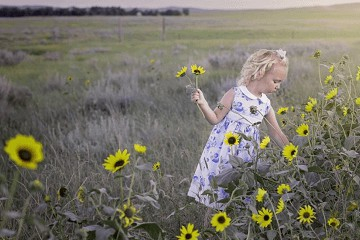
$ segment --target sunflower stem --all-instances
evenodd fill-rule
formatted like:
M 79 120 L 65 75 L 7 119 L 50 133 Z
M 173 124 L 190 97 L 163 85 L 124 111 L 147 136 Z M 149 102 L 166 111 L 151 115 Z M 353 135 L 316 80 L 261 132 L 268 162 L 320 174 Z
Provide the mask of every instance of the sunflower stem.
M 28 208 L 31 196 L 30 194 L 26 199 L 22 212 L 21 217 L 19 224 L 18 233 L 17 231 L 16 239 L 20 239 L 20 235 L 22 231 L 22 229 L 24 222 L 26 212 Z
M 10 188 L 9 197 L 6 202 L 5 205 L 5 207 L 2 212 L 5 213 L 9 210 L 12 204 L 14 195 L 17 187 L 18 181 L 20 174 L 19 169 L 16 169 L 15 173 L 14 174 L 13 180 Z M 3 214 L 3 220 L 2 220 L 0 225 L 0 229 L 3 229 L 7 221 L 7 214 Z

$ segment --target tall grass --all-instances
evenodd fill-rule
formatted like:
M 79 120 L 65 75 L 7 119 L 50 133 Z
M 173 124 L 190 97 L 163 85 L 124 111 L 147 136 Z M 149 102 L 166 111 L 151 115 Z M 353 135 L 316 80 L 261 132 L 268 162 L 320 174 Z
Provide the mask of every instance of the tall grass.
M 353 62 L 348 62 L 350 71 L 355 76 L 358 60 L 356 54 L 356 31 L 333 32 L 329 35 L 313 30 L 325 23 L 314 25 L 316 18 L 322 17 L 335 29 L 342 25 L 337 23 L 333 15 L 331 19 L 321 8 L 313 11 L 292 10 L 231 13 L 227 16 L 213 12 L 202 13 L 186 18 L 167 18 L 166 42 L 160 40 L 160 18 L 122 18 L 125 34 L 122 43 L 118 38 L 118 18 L 48 18 L 46 22 L 39 18 L 25 19 L 1 19 L 0 24 L 5 40 L 0 43 L 1 48 L 7 51 L 25 51 L 28 57 L 17 65 L 1 68 L 0 97 L 1 150 L 7 140 L 19 133 L 33 136 L 44 145 L 45 160 L 36 171 L 22 169 L 13 164 L 4 152 L 0 152 L 1 178 L 1 195 L 0 204 L 2 213 L 10 196 L 11 184 L 16 180 L 17 186 L 10 209 L 6 209 L 7 221 L 3 227 L 16 232 L 8 236 L 18 236 L 22 239 L 45 239 L 49 236 L 65 239 L 82 238 L 85 226 L 90 236 L 95 230 L 89 227 L 101 222 L 106 225 L 106 207 L 98 216 L 94 211 L 103 197 L 103 205 L 115 209 L 125 199 L 118 199 L 122 190 L 130 190 L 131 176 L 135 173 L 132 197 L 144 222 L 156 222 L 165 232 L 162 236 L 171 239 L 179 235 L 179 228 L 189 222 L 195 223 L 196 229 L 202 229 L 206 209 L 194 203 L 186 197 L 188 186 L 205 142 L 211 129 L 185 91 L 186 82 L 174 77 L 180 66 L 196 63 L 205 67 L 207 71 L 199 83 L 211 106 L 215 107 L 223 93 L 235 84 L 242 65 L 250 53 L 259 48 L 284 48 L 290 59 L 290 67 L 288 79 L 278 96 L 270 96 L 275 109 L 281 106 L 303 106 L 310 96 L 317 96 L 321 91 L 318 67 L 323 71 L 327 70 L 312 57 L 315 50 L 321 49 L 325 60 L 331 63 L 339 62 L 343 54 L 349 54 Z M 102 165 L 104 160 L 119 149 L 129 149 L 131 155 L 129 167 L 124 169 L 119 177 L 107 172 Z M 87 202 L 83 205 L 75 198 L 80 186 L 87 188 Z M 147 147 L 146 155 L 139 158 L 133 150 L 133 143 L 141 143 Z M 45 186 L 41 192 L 31 192 L 29 185 L 34 179 L 39 179 Z M 334 7 L 332 14 L 338 13 L 345 22 L 357 20 Z M 149 233 L 134 230 L 131 234 L 140 239 L 149 239 Z M 162 164 L 159 172 L 152 172 L 148 166 L 158 161 Z M 254 14 L 262 14 L 269 17 L 266 26 L 264 20 L 254 21 Z M 69 193 L 64 197 L 58 197 L 58 190 L 65 186 Z M 312 23 L 302 28 L 294 28 L 299 22 L 306 25 L 307 21 Z M 285 128 L 290 138 L 295 134 Z M 45 202 L 45 194 L 51 198 L 50 202 Z M 29 205 L 26 211 L 22 212 L 27 201 Z M 123 189 L 119 185 L 119 178 L 122 179 Z M 19 223 L 25 223 L 19 232 Z M 13 178 L 20 172 L 18 180 Z

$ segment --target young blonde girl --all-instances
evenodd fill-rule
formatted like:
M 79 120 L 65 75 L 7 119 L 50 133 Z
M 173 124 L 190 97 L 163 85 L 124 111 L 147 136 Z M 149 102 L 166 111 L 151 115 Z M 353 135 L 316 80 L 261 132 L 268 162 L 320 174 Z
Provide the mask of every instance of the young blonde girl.
M 213 178 L 225 170 L 233 167 L 229 162 L 229 154 L 241 157 L 245 162 L 250 162 L 255 159 L 256 151 L 253 141 L 260 143 L 260 135 L 259 126 L 265 117 L 269 136 L 275 143 L 281 147 L 288 144 L 289 141 L 280 128 L 276 119 L 275 113 L 266 94 L 275 92 L 279 89 L 282 82 L 286 80 L 288 69 L 288 59 L 284 50 L 271 50 L 261 49 L 252 54 L 247 60 L 243 66 L 237 86 L 227 91 L 216 108 L 212 110 L 206 100 L 202 91 L 198 89 L 192 93 L 191 100 L 198 105 L 207 121 L 214 126 L 206 143 L 194 175 L 188 192 L 188 196 L 192 197 L 197 201 L 212 208 L 221 209 L 223 205 L 211 199 L 210 194 L 202 194 L 209 189 L 215 195 L 217 195 L 217 201 L 229 197 L 223 188 L 213 188 L 211 182 Z M 252 141 L 240 140 L 236 137 L 239 132 L 252 139 Z M 226 140 L 227 136 L 232 136 L 232 143 Z

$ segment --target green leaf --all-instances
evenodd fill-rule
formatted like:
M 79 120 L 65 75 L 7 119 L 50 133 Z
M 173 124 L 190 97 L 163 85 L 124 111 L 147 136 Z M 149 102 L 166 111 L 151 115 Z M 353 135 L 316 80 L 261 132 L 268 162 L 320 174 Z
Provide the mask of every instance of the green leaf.
M 12 230 L 3 228 L 4 229 L 0 229 L 0 237 L 10 237 L 14 236 L 16 232 Z
M 109 237 L 113 235 L 115 233 L 115 229 L 111 228 L 105 228 L 99 225 L 89 225 L 91 226 L 86 226 L 81 229 L 85 230 L 87 232 L 93 232 L 95 231 L 96 240 L 104 240 L 109 239 Z
M 227 186 L 230 182 L 238 180 L 240 178 L 241 174 L 239 171 L 234 168 L 230 168 L 223 171 L 218 175 L 215 178 L 215 180 L 218 185 L 219 186 L 223 187 L 227 187 Z
M 317 166 L 312 166 L 308 168 L 308 172 L 322 173 L 326 173 L 325 172 L 321 167 Z
M 268 240 L 272 240 L 276 238 L 275 237 L 277 236 L 277 231 L 273 230 L 269 230 L 266 232 L 267 238 Z
M 308 172 L 308 168 L 307 165 L 297 165 L 298 168 L 303 171 Z
M 151 239 L 156 240 L 162 240 L 164 236 L 164 232 L 157 223 L 153 222 L 144 222 L 146 223 L 141 223 L 134 227 L 134 229 L 141 229 L 147 232 L 151 238 Z
M 147 202 L 151 204 L 151 205 L 157 209 L 160 209 L 160 204 L 153 198 L 149 196 L 134 195 L 136 196 L 135 197 L 144 202 Z

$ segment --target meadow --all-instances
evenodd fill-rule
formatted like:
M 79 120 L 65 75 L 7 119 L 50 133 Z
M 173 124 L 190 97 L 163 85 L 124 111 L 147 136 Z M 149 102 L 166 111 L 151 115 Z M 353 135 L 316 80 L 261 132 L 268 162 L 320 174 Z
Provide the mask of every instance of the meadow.
M 58 17 L 0 18 L 0 167 L 0 206 L 1 210 L 0 237 L 10 239 L 172 239 L 181 235 L 180 228 L 191 222 L 205 240 L 207 236 L 217 239 L 354 239 L 360 238 L 359 225 L 359 109 L 360 33 L 359 4 L 277 10 L 217 11 L 196 11 L 182 17 Z M 266 176 L 258 176 L 254 169 L 236 160 L 241 176 L 231 187 L 235 198 L 229 200 L 229 215 L 232 219 L 231 225 L 224 232 L 216 232 L 212 227 L 204 226 L 205 207 L 194 202 L 186 196 L 191 179 L 212 126 L 206 122 L 186 91 L 187 79 L 174 77 L 181 67 L 196 64 L 203 66 L 207 71 L 199 77 L 199 85 L 211 106 L 215 108 L 222 95 L 235 84 L 242 65 L 250 54 L 259 48 L 284 49 L 290 61 L 288 78 L 278 93 L 269 97 L 275 110 L 288 107 L 285 113 L 276 115 L 290 140 L 299 147 L 294 164 L 290 166 L 278 146 L 272 145 L 267 151 L 258 153 L 274 162 Z M 32 136 L 42 144 L 44 159 L 34 171 L 16 165 L 5 151 L 6 143 L 18 134 Z M 292 189 L 283 199 L 290 204 L 286 212 L 273 219 L 271 227 L 259 227 L 251 216 L 259 205 L 254 199 L 258 188 L 265 188 L 268 192 L 265 206 L 276 205 L 280 195 L 271 194 L 279 183 L 289 183 Z M 120 150 L 130 152 L 129 163 L 114 174 L 103 167 L 104 161 Z M 308 204 L 316 209 L 316 218 L 313 224 L 302 224 L 296 219 L 297 209 Z M 127 218 L 123 204 L 131 204 L 136 208 L 136 218 Z M 300 137 L 295 130 L 301 124 L 308 124 L 310 135 Z M 254 198 L 251 207 L 244 205 L 243 199 L 250 196 Z M 328 219 L 339 219 L 341 223 L 332 229 Z M 146 147 L 146 151 L 134 149 L 134 143 Z M 187 229 L 192 238 L 196 240 L 194 231 Z M 160 169 L 153 169 L 153 165 L 158 162 Z M 233 209 L 231 203 L 242 207 Z

